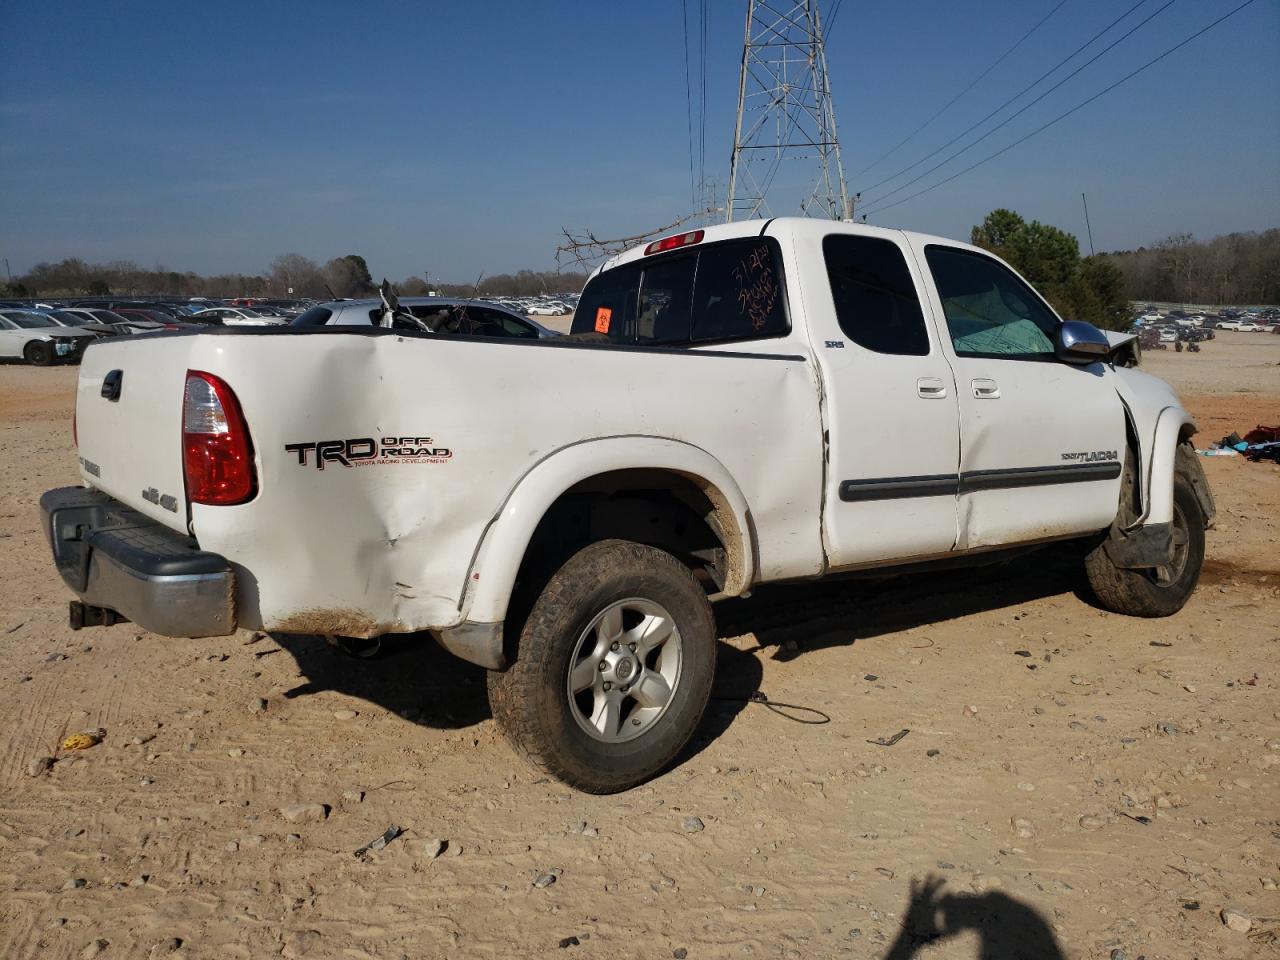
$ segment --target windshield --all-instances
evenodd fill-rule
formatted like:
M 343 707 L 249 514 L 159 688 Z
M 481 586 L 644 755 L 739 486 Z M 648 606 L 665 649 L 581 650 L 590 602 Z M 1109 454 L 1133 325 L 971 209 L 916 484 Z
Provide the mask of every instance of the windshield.
M 4 316 L 21 328 L 39 328 L 56 327 L 55 322 L 50 318 L 33 313 L 21 312 L 5 312 Z
M 49 315 L 66 325 L 73 326 L 83 326 L 91 322 L 89 319 L 83 316 L 69 311 L 56 310 L 51 311 Z

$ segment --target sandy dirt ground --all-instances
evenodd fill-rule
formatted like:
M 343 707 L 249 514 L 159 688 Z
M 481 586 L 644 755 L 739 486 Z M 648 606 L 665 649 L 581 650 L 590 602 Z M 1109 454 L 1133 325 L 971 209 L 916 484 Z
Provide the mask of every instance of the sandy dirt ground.
M 124 625 L 72 633 L 66 626 L 67 593 L 52 566 L 35 515 L 41 491 L 77 481 L 69 426 L 73 370 L 0 366 L 0 957 L 427 958 L 443 957 L 702 958 L 1255 958 L 1280 954 L 1280 467 L 1218 457 L 1204 462 L 1220 508 L 1200 589 L 1177 617 L 1152 622 L 1108 615 L 1091 604 L 1076 550 L 1055 547 L 1004 566 L 879 583 L 856 581 L 768 589 L 716 607 L 721 643 L 715 700 L 694 743 L 674 769 L 645 786 L 615 797 L 583 797 L 543 778 L 508 750 L 487 711 L 482 674 L 417 638 L 397 643 L 384 659 L 356 662 L 302 638 L 170 640 Z M 1280 336 L 1223 336 L 1198 354 L 1149 354 L 1149 367 L 1178 385 L 1208 440 L 1280 419 Z M 105 740 L 79 753 L 58 748 L 64 735 L 102 728 Z M 353 853 L 393 825 L 404 834 L 363 859 Z M 744 702 L 754 690 L 794 709 Z M 868 742 L 910 730 L 889 748 Z M 312 803 L 295 822 L 280 810 Z

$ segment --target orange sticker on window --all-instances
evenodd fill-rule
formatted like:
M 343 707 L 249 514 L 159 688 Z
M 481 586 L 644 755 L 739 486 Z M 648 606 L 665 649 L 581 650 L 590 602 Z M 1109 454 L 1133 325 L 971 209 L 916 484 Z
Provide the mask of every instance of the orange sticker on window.
M 595 332 L 605 334 L 609 332 L 612 313 L 612 309 L 601 307 L 597 309 L 594 328 Z

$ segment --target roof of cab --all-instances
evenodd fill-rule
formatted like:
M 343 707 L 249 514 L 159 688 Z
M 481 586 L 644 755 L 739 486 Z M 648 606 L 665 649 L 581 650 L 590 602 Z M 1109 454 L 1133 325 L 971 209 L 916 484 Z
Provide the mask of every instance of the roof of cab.
M 699 230 L 704 230 L 703 244 L 730 239 L 767 235 L 776 236 L 785 232 L 799 233 L 810 232 L 828 233 L 833 232 L 871 236 L 909 238 L 920 243 L 939 243 L 966 249 L 977 249 L 969 243 L 955 239 L 854 222 L 795 216 L 747 220 L 665 232 L 662 237 L 675 236 Z M 648 240 L 604 261 L 594 274 L 644 258 L 646 247 L 654 240 Z

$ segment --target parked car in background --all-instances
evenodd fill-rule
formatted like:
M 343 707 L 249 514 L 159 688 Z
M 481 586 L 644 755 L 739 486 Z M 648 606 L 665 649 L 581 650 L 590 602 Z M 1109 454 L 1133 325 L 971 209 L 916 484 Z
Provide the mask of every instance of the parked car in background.
M 168 329 L 177 329 L 185 325 L 181 320 L 161 311 L 131 307 L 119 307 L 112 312 L 128 321 L 144 321 L 151 324 L 155 324 Z
M 112 299 L 90 299 L 77 301 L 74 306 L 81 308 L 99 308 L 112 310 L 118 312 L 123 308 L 147 310 L 163 314 L 168 317 L 178 319 L 180 313 L 177 308 L 169 304 L 153 300 L 143 300 L 135 298 L 114 298 Z
M 399 306 L 433 331 L 475 336 L 530 339 L 547 339 L 562 335 L 513 310 L 490 303 L 467 299 L 428 297 L 404 297 L 399 299 Z M 383 307 L 381 299 L 371 299 L 333 301 L 316 305 L 292 321 L 292 326 L 303 327 L 349 325 L 378 326 Z M 421 332 L 425 327 L 405 317 L 397 317 L 391 326 Z
M 526 313 L 530 316 L 560 316 L 572 313 L 573 309 L 567 305 L 556 301 L 535 303 L 526 308 Z
M 128 335 L 164 329 L 177 329 L 176 323 L 136 318 L 131 319 L 123 315 L 105 309 L 83 308 L 69 308 L 66 312 L 80 315 L 86 318 L 92 323 L 117 335 Z
M 267 316 L 246 307 L 214 307 L 198 311 L 189 317 L 193 322 L 204 322 L 215 320 L 226 326 L 260 326 L 281 325 L 285 322 L 283 318 Z
M 93 334 L 77 328 L 60 326 L 51 318 L 33 311 L 19 310 L 2 310 L 0 314 L 0 358 L 24 360 L 29 363 L 42 366 L 61 361 L 78 362 L 85 345 L 94 338 Z
M 53 320 L 57 326 L 84 330 L 96 336 L 111 335 L 113 331 L 96 322 L 93 318 L 85 317 L 82 313 L 65 308 L 57 309 L 41 309 L 34 311 Z

